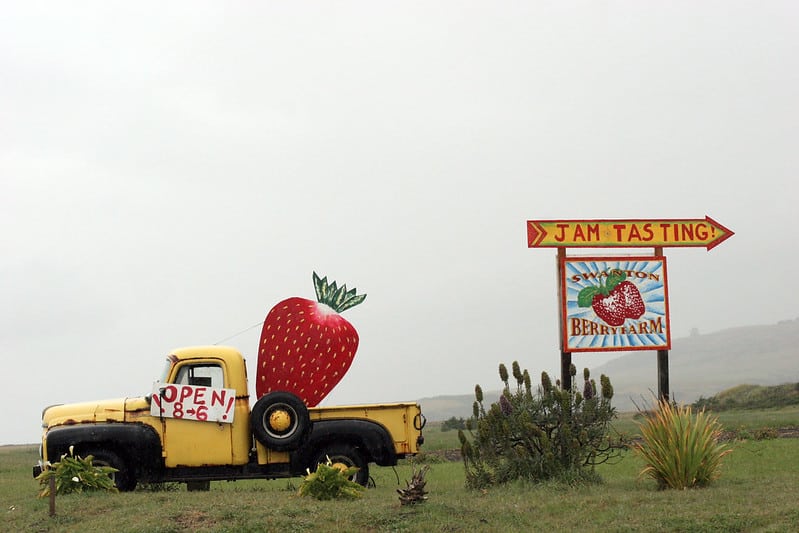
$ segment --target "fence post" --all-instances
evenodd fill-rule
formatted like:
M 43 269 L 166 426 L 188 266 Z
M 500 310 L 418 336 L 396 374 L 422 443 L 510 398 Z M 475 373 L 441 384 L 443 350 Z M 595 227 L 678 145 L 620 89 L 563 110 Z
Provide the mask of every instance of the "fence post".
M 55 476 L 51 476 L 49 479 L 49 516 L 51 517 L 55 516 L 56 512 L 55 502 L 56 490 L 56 483 Z

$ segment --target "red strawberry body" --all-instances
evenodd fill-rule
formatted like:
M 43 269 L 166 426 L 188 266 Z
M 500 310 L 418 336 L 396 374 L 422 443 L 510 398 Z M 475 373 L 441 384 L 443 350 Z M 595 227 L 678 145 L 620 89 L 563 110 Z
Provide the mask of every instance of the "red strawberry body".
M 259 345 L 256 382 L 256 393 L 258 398 L 271 391 L 286 391 L 295 394 L 310 407 L 318 405 L 340 381 L 352 364 L 359 342 L 359 338 L 355 328 L 332 307 L 328 304 L 298 297 L 293 297 L 281 301 L 270 310 L 264 322 Z M 328 288 L 326 278 L 321 280 L 314 274 L 314 283 L 324 284 L 321 288 L 317 285 L 317 298 L 327 301 L 332 297 L 331 304 L 342 310 L 362 302 L 366 295 L 355 296 L 355 291 L 346 292 L 346 285 L 338 289 L 335 282 Z
M 597 316 L 611 326 L 619 326 L 623 324 L 626 318 L 624 304 L 624 295 L 614 290 L 606 296 L 599 294 L 594 296 L 592 304 L 593 309 Z
M 638 319 L 645 313 L 645 305 L 638 289 L 634 284 L 628 281 L 623 281 L 613 290 L 618 290 L 623 294 L 625 303 L 625 316 L 628 318 Z
M 611 326 L 621 326 L 627 318 L 631 318 L 636 319 L 641 317 L 645 311 L 645 305 L 638 289 L 634 284 L 628 281 L 623 281 L 619 283 L 606 295 L 599 293 L 595 294 L 592 301 L 592 306 L 597 316 Z

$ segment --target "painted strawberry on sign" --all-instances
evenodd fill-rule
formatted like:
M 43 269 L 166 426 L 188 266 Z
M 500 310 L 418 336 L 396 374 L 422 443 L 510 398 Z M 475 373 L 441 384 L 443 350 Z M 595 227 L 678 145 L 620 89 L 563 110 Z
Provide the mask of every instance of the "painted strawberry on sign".
M 313 279 L 317 301 L 296 297 L 285 299 L 274 306 L 269 312 L 264 322 L 260 339 L 256 381 L 256 393 L 258 398 L 272 391 L 286 391 L 295 394 L 310 407 L 316 406 L 339 382 L 352 364 L 360 340 L 355 329 L 340 313 L 364 301 L 367 295 L 356 295 L 356 289 L 347 290 L 346 285 L 338 287 L 335 281 L 328 285 L 327 277 L 321 278 L 314 272 Z
M 577 299 L 579 307 L 592 307 L 597 316 L 611 326 L 621 326 L 627 318 L 638 319 L 645 313 L 645 306 L 639 290 L 632 282 L 626 280 L 626 274 L 619 270 L 613 270 L 608 274 L 606 283 L 583 288 L 579 293 Z

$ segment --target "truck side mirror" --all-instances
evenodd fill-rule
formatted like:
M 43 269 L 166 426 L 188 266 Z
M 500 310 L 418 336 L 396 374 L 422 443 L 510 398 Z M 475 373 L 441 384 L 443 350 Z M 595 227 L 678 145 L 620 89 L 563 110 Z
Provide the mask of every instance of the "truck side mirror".
M 159 387 L 158 392 L 159 402 L 158 400 L 159 414 L 159 418 L 163 420 L 163 401 L 164 395 L 166 388 L 164 387 Z

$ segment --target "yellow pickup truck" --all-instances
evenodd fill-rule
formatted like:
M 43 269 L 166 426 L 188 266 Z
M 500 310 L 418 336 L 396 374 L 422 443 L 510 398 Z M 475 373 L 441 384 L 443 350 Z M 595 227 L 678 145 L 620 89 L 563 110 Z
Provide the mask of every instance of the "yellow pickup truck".
M 148 396 L 50 406 L 42 414 L 43 431 L 40 463 L 33 468 L 36 477 L 49 462 L 57 461 L 72 448 L 77 456 L 93 455 L 95 464 L 110 465 L 118 470 L 114 476 L 117 488 L 123 491 L 133 490 L 138 482 L 186 482 L 189 490 L 208 490 L 210 481 L 300 476 L 327 460 L 359 468 L 353 479 L 364 486 L 369 482 L 369 463 L 392 467 L 399 459 L 417 454 L 424 440 L 422 433 L 425 421 L 418 403 L 376 404 L 309 408 L 291 392 L 275 391 L 261 397 L 250 407 L 245 359 L 236 349 L 222 346 L 201 346 L 175 350 L 168 356 L 163 373 Z

